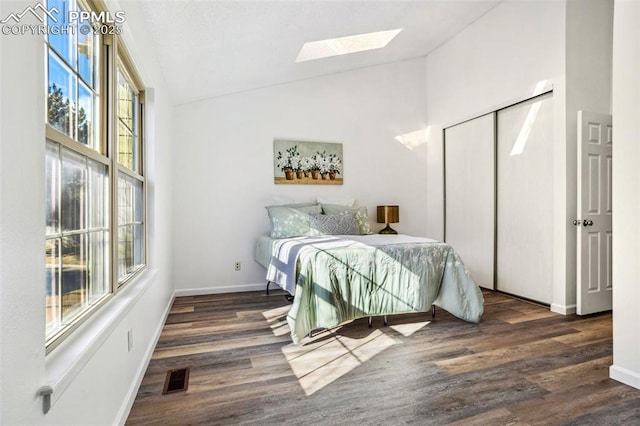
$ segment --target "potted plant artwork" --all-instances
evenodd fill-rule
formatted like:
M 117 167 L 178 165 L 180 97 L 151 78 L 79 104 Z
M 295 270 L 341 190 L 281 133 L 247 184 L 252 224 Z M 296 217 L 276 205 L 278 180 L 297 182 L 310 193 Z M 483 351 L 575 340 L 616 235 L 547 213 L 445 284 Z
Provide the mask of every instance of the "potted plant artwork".
M 327 180 L 329 176 L 329 160 L 327 156 L 326 151 L 321 152 L 323 153 L 317 152 L 315 156 L 317 167 L 322 180 Z
M 303 157 L 300 161 L 300 169 L 302 170 L 304 177 L 308 178 L 311 177 L 311 161 L 312 161 L 310 157 Z
M 336 179 L 336 175 L 341 173 L 341 159 L 335 154 L 330 154 L 328 158 L 329 179 L 331 180 L 335 180 Z
M 300 160 L 300 156 L 297 150 L 297 146 L 292 146 L 294 147 L 289 148 L 283 153 L 280 151 L 278 151 L 277 160 L 278 167 L 284 172 L 286 180 L 294 180 L 294 171 L 298 168 Z
M 319 169 L 318 155 L 320 154 L 316 154 L 310 157 L 310 161 L 309 168 L 310 169 L 311 177 L 313 180 L 317 180 L 319 177 L 319 173 L 320 167 Z
M 343 151 L 341 143 L 290 140 L 284 139 L 274 139 L 273 160 L 274 184 L 296 184 L 307 185 L 311 184 L 332 185 L 342 185 L 344 169 L 342 155 Z

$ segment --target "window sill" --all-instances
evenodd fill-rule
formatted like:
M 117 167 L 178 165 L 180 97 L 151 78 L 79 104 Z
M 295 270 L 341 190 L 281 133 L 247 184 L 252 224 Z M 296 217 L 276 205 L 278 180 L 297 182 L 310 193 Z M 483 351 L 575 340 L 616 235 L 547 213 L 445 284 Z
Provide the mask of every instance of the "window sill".
M 45 365 L 48 383 L 54 389 L 51 398 L 51 406 L 55 405 L 56 401 L 73 382 L 74 378 L 78 375 L 102 345 L 110 336 L 126 315 L 136 304 L 155 280 L 157 273 L 157 269 L 147 269 L 119 292 L 84 323 L 70 336 L 50 353 L 46 357 Z

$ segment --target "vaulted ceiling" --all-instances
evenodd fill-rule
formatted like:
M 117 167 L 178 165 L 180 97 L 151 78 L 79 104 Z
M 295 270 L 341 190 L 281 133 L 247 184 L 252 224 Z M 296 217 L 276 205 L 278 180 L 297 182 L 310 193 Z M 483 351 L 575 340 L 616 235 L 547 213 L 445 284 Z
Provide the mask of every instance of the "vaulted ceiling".
M 371 66 L 424 56 L 451 38 L 499 3 L 500 0 L 473 0 L 355 1 L 351 0 L 331 1 L 301 0 L 261 1 L 143 0 L 139 4 L 157 53 L 161 68 L 176 103 L 181 104 L 206 98 Z M 385 48 L 299 63 L 294 62 L 302 45 L 306 42 L 400 28 L 404 29 Z

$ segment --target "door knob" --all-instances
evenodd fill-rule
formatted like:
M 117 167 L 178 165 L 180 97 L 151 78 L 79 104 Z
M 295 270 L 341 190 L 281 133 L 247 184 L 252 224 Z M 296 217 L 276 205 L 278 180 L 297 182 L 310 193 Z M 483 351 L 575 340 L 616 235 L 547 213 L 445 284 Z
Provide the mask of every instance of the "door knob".
M 574 221 L 573 219 L 573 225 L 577 226 L 581 226 L 582 223 L 581 222 L 579 219 L 575 219 Z
M 586 218 L 583 222 L 583 226 L 591 226 L 593 225 L 593 221 L 591 220 L 587 220 Z

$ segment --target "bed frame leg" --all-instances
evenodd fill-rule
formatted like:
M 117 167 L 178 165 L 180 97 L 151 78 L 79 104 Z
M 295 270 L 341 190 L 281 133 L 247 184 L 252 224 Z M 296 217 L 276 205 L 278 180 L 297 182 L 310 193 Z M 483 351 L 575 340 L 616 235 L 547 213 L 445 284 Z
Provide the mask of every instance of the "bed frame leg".
M 310 331 L 307 335 L 310 338 L 312 338 L 320 334 L 325 331 L 329 330 L 325 328 L 321 328 L 319 329 L 315 329 Z
M 434 305 L 432 305 L 432 318 L 435 318 L 436 312 L 436 306 Z
M 372 316 L 369 316 L 368 319 L 368 327 L 371 328 L 372 326 Z M 384 315 L 383 318 L 384 325 L 386 326 L 388 325 L 387 316 L 388 315 Z
M 266 286 L 266 295 L 269 295 L 269 286 L 271 282 L 269 281 L 267 281 Z

